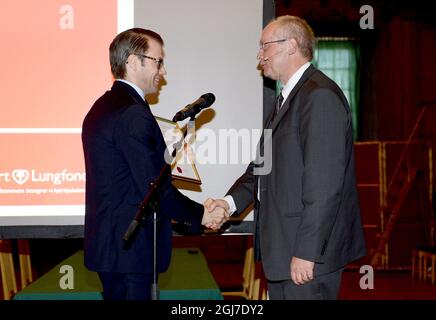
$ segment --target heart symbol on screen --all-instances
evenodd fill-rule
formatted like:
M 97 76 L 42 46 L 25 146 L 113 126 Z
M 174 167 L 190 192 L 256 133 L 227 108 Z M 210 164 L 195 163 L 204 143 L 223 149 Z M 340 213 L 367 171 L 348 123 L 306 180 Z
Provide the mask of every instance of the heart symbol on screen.
M 20 185 L 24 184 L 28 179 L 29 177 L 29 171 L 25 169 L 17 169 L 12 172 L 12 177 L 15 182 Z

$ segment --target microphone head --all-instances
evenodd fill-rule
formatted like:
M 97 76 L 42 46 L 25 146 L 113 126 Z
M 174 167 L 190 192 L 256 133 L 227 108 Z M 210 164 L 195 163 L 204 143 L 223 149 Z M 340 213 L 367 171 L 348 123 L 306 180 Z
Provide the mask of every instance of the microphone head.
M 202 98 L 207 102 L 208 106 L 209 106 L 214 103 L 215 99 L 215 95 L 212 93 L 207 93 L 205 94 L 204 94 L 200 97 Z
M 202 110 L 202 109 L 210 107 L 214 102 L 215 100 L 215 95 L 212 93 L 206 93 L 201 96 L 199 100 L 201 100 L 200 104 L 197 106 L 199 106 L 199 110 L 198 111 Z
M 206 93 L 201 96 L 194 102 L 186 106 L 185 108 L 178 112 L 176 114 L 171 121 L 175 122 L 183 120 L 188 117 L 193 116 L 194 116 L 202 110 L 202 109 L 210 107 L 213 104 L 215 100 L 215 95 L 211 93 Z

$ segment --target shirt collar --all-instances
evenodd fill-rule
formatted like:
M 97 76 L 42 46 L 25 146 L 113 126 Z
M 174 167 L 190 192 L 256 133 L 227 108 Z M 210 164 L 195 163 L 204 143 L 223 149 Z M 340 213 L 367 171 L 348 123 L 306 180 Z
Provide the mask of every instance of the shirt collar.
M 281 92 L 282 95 L 284 99 L 283 100 L 282 105 L 287 98 L 306 70 L 308 69 L 311 64 L 310 62 L 307 62 L 299 68 L 291 77 L 283 88 Z
M 116 81 L 119 81 L 127 84 L 131 86 L 140 96 L 144 101 L 145 99 L 144 92 L 135 84 L 131 82 L 124 79 L 116 79 Z

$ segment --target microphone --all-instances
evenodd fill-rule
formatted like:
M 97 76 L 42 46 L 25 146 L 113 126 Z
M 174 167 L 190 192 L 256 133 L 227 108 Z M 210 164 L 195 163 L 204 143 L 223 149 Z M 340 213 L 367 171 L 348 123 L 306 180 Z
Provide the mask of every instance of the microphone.
M 269 59 L 278 54 L 284 51 L 282 50 L 280 51 L 279 51 L 268 57 L 264 58 L 263 57 L 263 61 L 269 61 Z
M 184 108 L 178 112 L 176 114 L 171 121 L 175 122 L 183 120 L 189 117 L 195 116 L 197 114 L 203 109 L 209 107 L 214 103 L 215 99 L 215 95 L 212 93 L 206 93 L 201 96 L 197 100 L 190 104 L 189 104 Z

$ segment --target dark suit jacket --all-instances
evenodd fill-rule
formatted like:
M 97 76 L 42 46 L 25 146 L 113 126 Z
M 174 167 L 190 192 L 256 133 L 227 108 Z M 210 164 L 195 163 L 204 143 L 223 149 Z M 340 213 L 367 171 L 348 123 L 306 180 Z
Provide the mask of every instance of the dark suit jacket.
M 344 94 L 336 84 L 320 71 L 310 65 L 294 88 L 272 122 L 266 121 L 267 127 L 273 130 L 271 140 L 264 143 L 272 143 L 272 169 L 269 174 L 256 177 L 253 173 L 254 163 L 250 163 L 247 170 L 230 189 L 228 194 L 233 196 L 238 212 L 242 212 L 252 201 L 257 200 L 257 182 L 260 182 L 260 203 L 255 204 L 255 244 L 256 256 L 261 259 L 266 276 L 270 280 L 281 280 L 290 279 L 290 261 L 293 256 L 315 262 L 315 275 L 331 272 L 345 265 L 349 262 L 365 255 L 365 246 L 356 188 L 352 128 L 350 109 Z
M 123 247 L 123 236 L 130 223 L 134 218 L 138 207 L 148 190 L 149 182 L 158 176 L 164 163 L 164 151 L 166 146 L 157 123 L 148 105 L 131 86 L 119 81 L 115 81 L 112 88 L 96 101 L 86 116 L 83 123 L 82 139 L 85 157 L 86 171 L 85 260 L 85 265 L 91 270 L 100 272 L 151 273 L 153 269 L 152 261 L 152 219 L 147 219 L 137 234 L 129 249 Z M 203 206 L 182 195 L 171 183 L 170 173 L 161 190 L 159 203 L 160 207 L 158 227 L 158 237 L 157 264 L 159 273 L 165 271 L 169 264 L 171 252 L 171 219 L 183 222 L 194 232 L 200 232 Z

